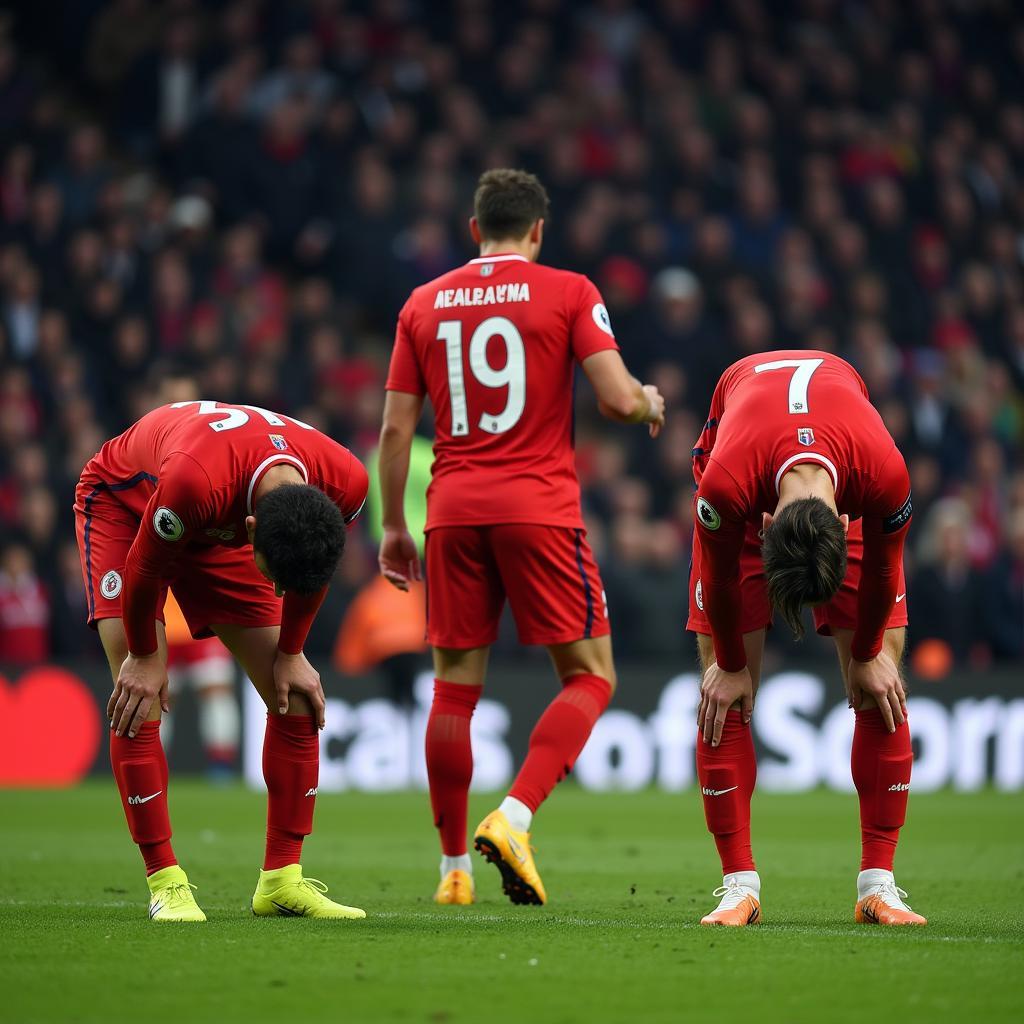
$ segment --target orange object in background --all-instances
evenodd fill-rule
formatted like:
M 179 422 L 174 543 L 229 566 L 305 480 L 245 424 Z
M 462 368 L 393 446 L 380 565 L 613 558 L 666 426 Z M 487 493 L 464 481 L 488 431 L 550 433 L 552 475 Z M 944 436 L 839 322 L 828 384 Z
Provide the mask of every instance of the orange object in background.
M 412 582 L 408 594 L 400 591 L 378 575 L 359 592 L 346 613 L 334 647 L 332 662 L 337 669 L 346 674 L 355 675 L 369 670 L 396 654 L 417 653 L 426 650 L 426 612 L 424 583 Z
M 192 642 L 191 633 L 182 612 L 175 599 L 172 591 L 168 589 L 164 610 L 167 646 L 187 644 Z
M 935 638 L 930 638 L 920 642 L 915 648 L 911 657 L 910 662 L 913 673 L 921 679 L 933 681 L 938 680 L 948 675 L 953 666 L 953 656 L 951 648 L 945 641 Z

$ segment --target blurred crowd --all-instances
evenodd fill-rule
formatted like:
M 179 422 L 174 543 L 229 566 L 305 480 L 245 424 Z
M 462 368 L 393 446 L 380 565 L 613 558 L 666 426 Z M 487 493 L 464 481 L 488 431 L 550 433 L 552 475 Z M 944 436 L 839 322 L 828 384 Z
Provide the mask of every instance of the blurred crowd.
M 105 440 L 167 397 L 169 385 L 296 414 L 367 456 L 375 445 L 394 318 L 410 289 L 473 255 L 465 224 L 475 178 L 486 166 L 523 166 L 540 174 L 553 199 L 544 261 L 590 274 L 602 291 L 628 363 L 668 396 L 668 427 L 658 441 L 603 423 L 581 387 L 577 449 L 588 521 L 605 577 L 620 656 L 690 657 L 683 630 L 692 494 L 690 454 L 719 372 L 741 355 L 784 346 L 835 350 L 856 365 L 912 469 L 916 516 L 908 557 L 913 644 L 939 640 L 950 660 L 975 667 L 1024 657 L 1024 19 L 1010 0 L 801 0 L 623 0 L 417 3 L 413 0 L 66 0 L 57 19 L 40 3 L 0 23 L 0 662 L 99 652 L 88 632 L 70 509 L 80 468 Z M 364 523 L 312 643 L 327 652 L 347 601 L 376 571 L 372 536 Z

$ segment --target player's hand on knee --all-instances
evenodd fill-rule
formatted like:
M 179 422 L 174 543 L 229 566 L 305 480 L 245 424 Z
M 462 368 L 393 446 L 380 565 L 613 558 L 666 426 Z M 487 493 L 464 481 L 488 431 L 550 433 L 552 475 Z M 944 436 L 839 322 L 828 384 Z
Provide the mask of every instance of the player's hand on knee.
M 874 658 L 864 662 L 851 659 L 847 672 L 848 690 L 851 706 L 855 709 L 859 708 L 865 695 L 874 700 L 882 715 L 889 732 L 894 732 L 897 726 L 903 724 L 907 715 L 905 688 L 897 666 L 893 660 L 884 650 Z
M 122 663 L 114 691 L 108 703 L 108 712 L 112 728 L 118 736 L 126 734 L 133 739 L 147 718 L 154 700 L 166 694 L 167 684 L 166 669 L 158 653 L 140 657 L 129 654 Z
M 408 591 L 410 581 L 422 579 L 422 572 L 417 547 L 414 539 L 407 529 L 385 528 L 379 551 L 378 561 L 381 574 L 391 583 L 402 591 Z
M 274 682 L 279 714 L 287 714 L 290 701 L 290 694 L 294 692 L 302 694 L 310 703 L 319 728 L 325 728 L 325 698 L 319 674 L 302 653 L 292 655 L 278 651 L 274 664 Z
M 753 684 L 749 669 L 745 667 L 737 672 L 727 672 L 714 663 L 705 672 L 701 686 L 701 700 L 698 712 L 698 723 L 704 742 L 718 747 L 729 709 L 738 701 L 744 725 L 749 723 L 752 715 L 753 701 Z

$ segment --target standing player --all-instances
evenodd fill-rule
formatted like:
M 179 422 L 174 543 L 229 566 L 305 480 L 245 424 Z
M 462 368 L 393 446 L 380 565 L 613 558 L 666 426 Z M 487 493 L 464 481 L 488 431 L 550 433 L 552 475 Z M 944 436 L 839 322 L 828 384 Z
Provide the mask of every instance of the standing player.
M 909 478 L 903 459 L 870 402 L 863 381 L 849 364 L 832 354 L 810 351 L 775 351 L 747 357 L 726 370 L 715 389 L 709 419 L 693 453 L 697 489 L 689 628 L 697 632 L 703 677 L 698 718 L 697 769 L 708 827 L 715 837 L 724 872 L 719 908 L 702 919 L 703 924 L 744 925 L 760 920 L 760 884 L 750 844 L 750 800 L 757 770 L 749 726 L 767 627 L 776 608 L 799 637 L 803 605 L 813 605 L 817 632 L 834 637 L 850 705 L 856 712 L 851 768 L 860 803 L 862 855 L 855 915 L 858 922 L 898 925 L 927 923 L 905 904 L 892 872 L 899 831 L 905 820 L 913 758 L 900 668 L 907 617 L 902 552 L 912 512 Z
M 434 899 L 447 904 L 471 903 L 474 895 L 466 831 L 467 799 L 472 773 L 470 719 L 482 692 L 488 656 L 507 597 L 522 643 L 546 645 L 563 688 L 535 726 L 524 763 L 506 799 L 476 830 L 474 846 L 501 870 L 505 893 L 515 903 L 543 904 L 547 898 L 530 850 L 529 834 L 533 813 L 571 768 L 613 693 L 615 678 L 603 587 L 583 529 L 573 450 L 573 376 L 578 362 L 596 390 L 603 415 L 622 423 L 648 423 L 653 437 L 663 424 L 664 402 L 654 387 L 641 385 L 624 368 L 600 294 L 586 277 L 537 264 L 549 203 L 536 177 L 517 170 L 491 170 L 480 178 L 470 227 L 481 257 L 415 290 L 400 314 L 389 376 L 379 457 L 384 529 L 379 561 L 383 574 L 402 590 L 421 575 L 416 547 L 404 520 L 404 495 L 410 448 L 426 394 L 434 408 L 436 436 L 427 524 L 428 639 L 433 648 L 436 681 L 426 737 L 426 755 L 432 807 L 442 846 L 441 882 Z
M 344 448 L 305 424 L 256 407 L 187 401 L 161 407 L 106 444 L 84 469 L 76 494 L 76 522 L 91 624 L 99 631 L 115 684 L 107 709 L 111 725 L 110 758 L 131 833 L 144 858 L 151 895 L 150 918 L 162 921 L 205 921 L 172 848 L 167 796 L 167 764 L 159 734 L 160 708 L 167 709 L 166 644 L 162 620 L 165 592 L 171 586 L 194 637 L 217 635 L 242 666 L 268 707 L 263 766 L 269 794 L 265 860 L 251 905 L 255 914 L 360 919 L 365 913 L 327 900 L 322 883 L 303 877 L 299 862 L 303 838 L 311 832 L 318 776 L 319 742 L 317 726 L 324 725 L 324 698 L 319 677 L 302 653 L 306 636 L 344 549 L 346 526 L 360 510 L 369 483 L 363 465 Z

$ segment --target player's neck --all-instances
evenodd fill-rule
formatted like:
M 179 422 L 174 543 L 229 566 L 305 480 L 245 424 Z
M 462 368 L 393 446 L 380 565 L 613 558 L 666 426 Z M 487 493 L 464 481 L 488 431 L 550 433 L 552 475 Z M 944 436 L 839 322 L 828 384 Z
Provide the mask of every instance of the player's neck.
M 253 508 L 257 506 L 262 497 L 274 489 L 286 484 L 304 484 L 305 480 L 300 472 L 294 465 L 281 463 L 270 467 L 261 477 L 253 494 Z
M 819 465 L 807 463 L 796 465 L 783 475 L 779 483 L 779 502 L 777 508 L 781 508 L 792 502 L 807 498 L 819 498 L 835 511 L 837 510 L 833 480 L 827 469 Z
M 520 240 L 481 240 L 480 247 L 480 257 L 503 255 L 518 255 L 531 262 L 535 261 L 539 253 L 539 247 L 527 236 Z

